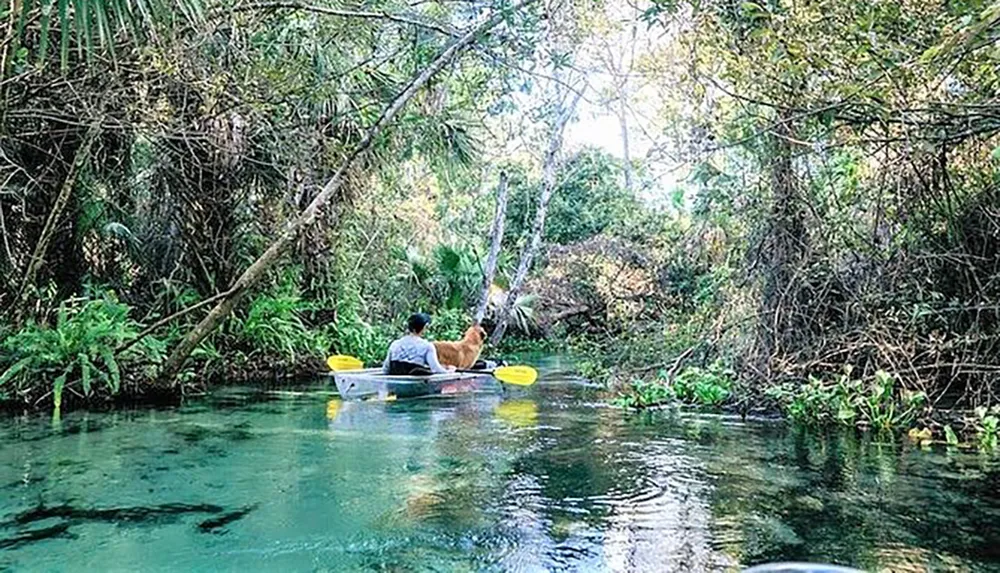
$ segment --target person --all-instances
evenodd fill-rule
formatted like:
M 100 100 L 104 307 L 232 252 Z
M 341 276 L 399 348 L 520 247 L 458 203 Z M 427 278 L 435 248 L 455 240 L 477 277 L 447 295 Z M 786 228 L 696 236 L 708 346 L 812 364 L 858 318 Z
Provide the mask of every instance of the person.
M 443 367 L 438 360 L 436 349 L 432 343 L 423 338 L 423 333 L 432 320 L 427 314 L 417 313 L 410 316 L 407 323 L 408 333 L 404 336 L 394 341 L 390 346 L 382 368 L 384 374 L 393 375 L 426 375 L 442 373 L 453 371 L 453 367 Z

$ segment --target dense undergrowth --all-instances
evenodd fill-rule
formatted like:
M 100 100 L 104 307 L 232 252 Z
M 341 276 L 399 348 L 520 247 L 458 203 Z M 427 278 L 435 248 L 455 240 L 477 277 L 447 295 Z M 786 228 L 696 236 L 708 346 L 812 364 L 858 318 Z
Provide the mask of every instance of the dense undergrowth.
M 49 398 L 55 409 L 59 409 L 67 392 L 80 401 L 97 396 L 112 396 L 118 393 L 127 380 L 145 380 L 151 376 L 147 370 L 163 359 L 165 351 L 164 341 L 148 335 L 139 340 L 140 326 L 129 317 L 130 308 L 107 293 L 97 297 L 82 297 L 62 301 L 56 309 L 51 325 L 32 322 L 5 337 L 0 348 L 0 362 L 6 366 L 0 375 L 0 400 L 33 404 Z M 127 373 L 128 379 L 123 379 L 123 368 Z

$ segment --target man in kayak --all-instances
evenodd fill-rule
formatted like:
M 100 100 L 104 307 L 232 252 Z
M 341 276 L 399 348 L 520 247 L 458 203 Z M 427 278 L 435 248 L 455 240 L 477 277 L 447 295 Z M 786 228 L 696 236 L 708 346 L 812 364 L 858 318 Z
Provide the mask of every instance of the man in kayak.
M 446 368 L 439 363 L 436 350 L 433 344 L 422 337 L 424 331 L 431 321 L 431 317 L 423 313 L 417 313 L 410 316 L 408 320 L 408 333 L 391 344 L 382 368 L 384 374 L 393 375 L 426 375 L 442 373 L 453 371 L 453 367 Z

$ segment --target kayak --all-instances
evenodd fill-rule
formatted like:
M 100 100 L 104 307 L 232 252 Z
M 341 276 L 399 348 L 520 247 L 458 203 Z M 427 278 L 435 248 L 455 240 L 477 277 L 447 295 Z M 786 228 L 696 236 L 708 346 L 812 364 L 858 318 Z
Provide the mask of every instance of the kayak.
M 453 372 L 422 376 L 391 376 L 383 374 L 380 368 L 342 371 L 331 373 L 339 393 L 344 400 L 372 398 L 387 400 L 462 393 L 479 392 L 497 393 L 501 391 L 501 385 L 492 375 L 466 372 Z

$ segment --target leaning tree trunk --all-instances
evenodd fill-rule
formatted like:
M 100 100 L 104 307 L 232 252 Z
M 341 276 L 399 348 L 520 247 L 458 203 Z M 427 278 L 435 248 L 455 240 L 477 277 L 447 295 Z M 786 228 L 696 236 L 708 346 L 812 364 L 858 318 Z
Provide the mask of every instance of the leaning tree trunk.
M 347 173 L 383 132 L 410 99 L 454 58 L 458 52 L 474 42 L 480 35 L 498 25 L 510 14 L 535 0 L 520 0 L 508 9 L 500 11 L 459 38 L 447 48 L 404 89 L 383 112 L 380 118 L 367 132 L 356 148 L 349 154 L 330 180 L 303 211 L 289 223 L 262 255 L 247 268 L 221 300 L 187 335 L 172 352 L 165 363 L 158 379 L 159 383 L 165 385 L 172 382 L 193 350 L 222 323 L 240 299 L 249 289 L 257 284 L 269 269 L 275 265 L 283 253 L 302 231 L 314 222 L 320 211 L 339 190 Z
M 576 92 L 570 104 L 562 109 L 557 118 L 551 134 L 543 165 L 543 185 L 533 225 L 531 239 L 522 254 L 513 280 L 509 287 L 495 327 L 490 339 L 492 345 L 499 344 L 505 333 L 511 313 L 532 265 L 534 258 L 540 247 L 545 225 L 548 204 L 556 185 L 556 175 L 559 153 L 561 149 L 564 129 L 574 112 L 583 92 L 581 90 Z
M 508 196 L 508 181 L 506 172 L 501 171 L 497 194 L 497 203 L 490 233 L 490 248 L 485 268 L 483 270 L 483 278 L 481 290 L 481 296 L 474 315 L 474 320 L 477 325 L 483 320 L 489 300 L 490 288 L 493 282 L 501 248 L 504 229 Z
M 19 288 L 15 304 L 15 312 L 19 318 L 22 305 L 28 297 L 29 290 L 33 284 L 38 271 L 44 262 L 52 238 L 56 232 L 57 226 L 61 220 L 78 176 L 84 165 L 89 159 L 90 151 L 99 133 L 103 117 L 99 116 L 88 128 L 79 147 L 75 153 L 67 175 L 53 204 L 32 254 L 29 260 Z
M 624 175 L 625 189 L 630 195 L 634 188 L 634 180 L 633 169 L 630 154 L 627 115 L 627 104 L 625 98 L 624 87 L 619 102 L 619 120 L 623 154 Z

